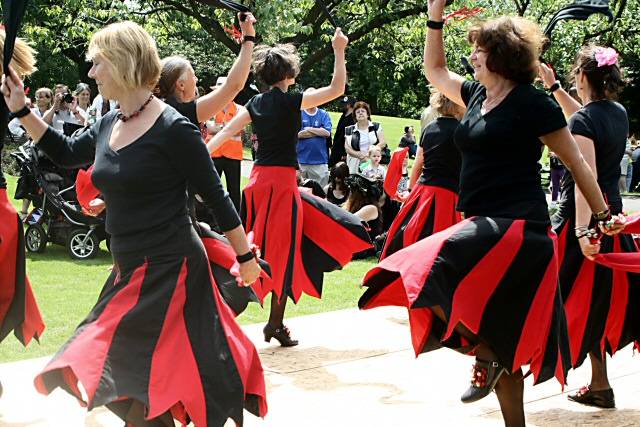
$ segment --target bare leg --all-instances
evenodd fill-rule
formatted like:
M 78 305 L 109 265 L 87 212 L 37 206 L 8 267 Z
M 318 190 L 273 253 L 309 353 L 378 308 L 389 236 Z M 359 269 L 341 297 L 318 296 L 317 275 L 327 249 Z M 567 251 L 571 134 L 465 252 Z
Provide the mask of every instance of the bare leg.
M 601 359 L 598 354 L 594 352 L 589 353 L 592 371 L 592 375 L 591 379 L 590 388 L 595 391 L 611 389 L 611 386 L 608 380 L 606 358 L 606 354 L 602 355 Z

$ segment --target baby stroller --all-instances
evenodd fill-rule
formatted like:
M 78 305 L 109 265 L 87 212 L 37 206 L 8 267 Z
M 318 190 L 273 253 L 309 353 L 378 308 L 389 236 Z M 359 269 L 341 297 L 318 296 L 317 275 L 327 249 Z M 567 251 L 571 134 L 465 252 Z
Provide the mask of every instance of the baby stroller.
M 34 205 L 34 209 L 26 219 L 25 244 L 26 248 L 29 252 L 38 253 L 44 252 L 48 242 L 65 246 L 70 256 L 75 259 L 82 260 L 95 257 L 99 250 L 100 242 L 106 239 L 108 244 L 108 237 L 105 230 L 105 221 L 104 216 L 94 217 L 84 214 L 76 198 L 74 175 L 53 165 L 46 157 L 39 153 L 36 146 L 30 142 L 20 147 L 19 150 L 10 154 L 17 162 L 21 169 L 23 178 L 26 174 L 30 174 L 37 185 L 37 190 L 28 194 Z

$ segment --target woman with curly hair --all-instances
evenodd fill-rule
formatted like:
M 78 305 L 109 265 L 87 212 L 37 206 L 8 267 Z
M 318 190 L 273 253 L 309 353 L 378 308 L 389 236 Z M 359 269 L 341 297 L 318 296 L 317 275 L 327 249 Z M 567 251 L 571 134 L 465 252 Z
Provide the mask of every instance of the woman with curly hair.
M 597 253 L 620 252 L 638 252 L 631 235 L 604 236 L 598 244 L 592 244 L 588 235 L 592 225 L 588 205 L 582 192 L 576 187 L 572 174 L 566 173 L 562 182 L 558 212 L 552 217 L 553 228 L 559 237 L 560 283 L 567 319 L 573 368 L 580 366 L 588 355 L 591 363 L 592 375 L 590 384 L 567 398 L 576 402 L 606 408 L 615 407 L 614 395 L 607 377 L 606 357 L 634 342 L 640 341 L 640 275 L 619 271 L 594 263 L 592 256 Z M 569 118 L 569 128 L 587 162 L 596 175 L 600 189 L 604 193 L 613 214 L 620 214 L 624 206 L 618 189 L 619 165 L 625 151 L 629 126 L 626 109 L 615 101 L 624 84 L 623 75 L 618 60 L 618 54 L 613 48 L 590 45 L 584 47 L 578 52 L 572 74 L 582 105 L 564 91 L 549 67 L 541 65 L 540 74 L 545 86 L 549 88 Z
M 283 346 L 295 346 L 299 342 L 291 338 L 290 333 L 283 323 L 287 296 L 297 302 L 303 292 L 320 298 L 322 289 L 323 273 L 337 269 L 349 262 L 353 254 L 370 247 L 368 236 L 357 218 L 324 200 L 298 191 L 296 180 L 297 156 L 296 150 L 297 138 L 301 125 L 301 111 L 323 104 L 343 94 L 346 80 L 345 49 L 349 39 L 337 28 L 332 43 L 335 57 L 334 72 L 330 86 L 299 93 L 288 92 L 299 72 L 299 58 L 294 45 L 259 46 L 255 49 L 253 65 L 255 76 L 270 88 L 265 92 L 255 96 L 246 104 L 246 109 L 234 117 L 225 128 L 211 139 L 207 145 L 211 153 L 232 136 L 251 122 L 258 139 L 258 147 L 255 161 L 248 184 L 243 191 L 241 214 L 246 232 L 252 231 L 266 261 L 271 265 L 272 278 L 259 280 L 253 287 L 261 300 L 271 293 L 271 308 L 269 320 L 263 331 L 266 342 L 274 338 Z M 335 239 L 336 235 L 342 236 L 338 243 Z
M 433 86 L 457 104 L 467 109 L 453 137 L 462 154 L 458 210 L 464 213 L 465 220 L 393 254 L 368 273 L 365 279 L 367 290 L 359 302 L 362 309 L 384 304 L 406 306 L 409 311 L 414 348 L 417 354 L 444 346 L 475 355 L 471 384 L 461 397 L 462 402 L 469 403 L 484 398 L 495 388 L 506 427 L 525 427 L 522 366 L 528 365 L 536 384 L 556 376 L 563 385 L 570 365 L 569 345 L 559 286 L 555 236 L 551 230 L 545 196 L 539 181 L 539 162 L 544 144 L 553 150 L 572 173 L 597 221 L 612 217 L 594 177 L 570 133 L 560 107 L 546 94 L 534 87 L 544 36 L 538 25 L 521 17 L 501 17 L 473 26 L 468 35 L 474 49 L 470 58 L 477 81 L 468 81 L 447 69 L 443 39 L 445 0 L 429 0 L 429 17 L 424 58 L 425 74 Z M 614 225 L 610 234 L 621 228 Z

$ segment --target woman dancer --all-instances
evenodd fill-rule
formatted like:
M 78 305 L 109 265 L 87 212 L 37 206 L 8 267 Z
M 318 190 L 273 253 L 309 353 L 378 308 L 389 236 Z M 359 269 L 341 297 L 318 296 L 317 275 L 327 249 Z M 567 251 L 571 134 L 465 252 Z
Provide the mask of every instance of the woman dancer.
M 562 183 L 559 208 L 552 220 L 554 231 L 559 235 L 560 284 L 567 318 L 573 368 L 580 366 L 588 354 L 591 362 L 592 376 L 590 384 L 567 398 L 576 402 L 606 408 L 615 407 L 614 394 L 607 377 L 606 353 L 612 354 L 640 338 L 640 275 L 616 271 L 594 263 L 589 258 L 598 252 L 638 252 L 631 235 L 622 234 L 612 237 L 604 236 L 598 245 L 592 244 L 586 234 L 591 225 L 588 207 L 583 194 L 576 190 L 572 175 L 567 173 Z M 621 213 L 623 206 L 618 188 L 619 166 L 625 150 L 629 124 L 626 109 L 614 100 L 625 85 L 615 49 L 589 45 L 578 52 L 573 72 L 578 93 L 584 104 L 580 105 L 563 90 L 548 67 L 541 65 L 540 74 L 543 81 L 566 111 L 574 112 L 569 121 L 569 127 L 584 157 L 597 177 L 599 186 L 605 195 L 614 215 Z
M 25 347 L 34 338 L 39 339 L 45 327 L 25 270 L 26 265 L 23 227 L 20 219 L 7 194 L 7 184 L 0 164 L 0 343 L 12 332 Z M 23 40 L 16 38 L 11 64 L 15 71 L 23 76 L 30 75 L 35 69 L 34 51 Z M 2 112 L 4 121 L 0 138 L 0 156 L 3 149 L 4 134 L 7 128 L 7 111 L 3 105 Z M 3 57 L 3 49 L 5 42 L 5 33 L 3 28 L 0 32 L 0 57 Z M 0 396 L 2 393 L 2 387 L 0 383 Z M 24 104 L 24 93 L 21 100 Z
M 409 185 L 410 195 L 404 202 L 400 211 L 389 229 L 381 255 L 381 260 L 395 252 L 460 221 L 460 215 L 456 210 L 461 161 L 460 152 L 454 143 L 453 138 L 460 119 L 464 113 L 464 109 L 439 92 L 435 92 L 430 99 L 430 105 L 440 116 L 428 124 L 422 133 Z
M 246 282 L 253 282 L 260 272 L 237 215 L 217 176 L 197 128 L 175 110 L 153 96 L 151 92 L 159 76 L 161 66 L 154 40 L 139 26 L 131 21 L 108 25 L 92 37 L 87 56 L 94 62 L 88 76 L 95 79 L 104 96 L 118 101 L 121 110 L 110 112 L 87 131 L 75 137 L 65 137 L 24 108 L 24 86 L 14 71 L 3 83 L 2 91 L 6 101 L 44 152 L 60 165 L 70 167 L 85 165 L 95 160 L 92 178 L 106 201 L 107 224 L 115 266 L 95 306 L 70 339 L 35 380 L 37 389 L 46 395 L 59 386 L 87 403 L 89 408 L 105 405 L 128 423 L 135 426 L 173 425 L 173 417 L 185 424 L 190 420 L 199 426 L 221 426 L 230 418 L 241 424 L 244 407 L 256 415 L 265 415 L 266 407 L 263 373 L 256 350 L 233 319 L 232 313 L 222 302 L 212 278 L 205 251 L 192 226 L 186 207 L 186 187 L 192 185 L 217 215 L 218 221 L 238 256 L 240 278 Z M 78 381 L 83 385 L 85 398 L 78 387 Z
M 254 69 L 256 76 L 271 88 L 266 92 L 255 96 L 247 103 L 246 109 L 234 117 L 225 128 L 211 139 L 207 145 L 210 153 L 251 122 L 259 142 L 255 162 L 249 181 L 243 192 L 241 214 L 246 231 L 252 231 L 265 259 L 271 266 L 272 279 L 258 281 L 253 287 L 261 300 L 272 292 L 269 320 L 263 331 L 266 342 L 275 337 L 282 346 L 293 346 L 299 343 L 291 338 L 289 331 L 283 324 L 287 295 L 297 302 L 303 292 L 320 298 L 324 272 L 335 270 L 348 263 L 354 254 L 371 246 L 367 235 L 358 218 L 324 200 L 298 191 L 296 183 L 297 156 L 296 151 L 297 135 L 301 127 L 301 110 L 312 108 L 334 99 L 343 93 L 346 79 L 345 50 L 348 40 L 338 28 L 332 41 L 335 57 L 334 73 L 330 86 L 306 92 L 293 94 L 287 92 L 299 71 L 299 58 L 293 45 L 260 46 L 254 54 Z M 338 235 L 342 237 L 338 243 L 334 238 Z
M 539 182 L 539 161 L 544 143 L 554 151 L 571 171 L 597 220 L 610 219 L 610 213 L 596 182 L 567 128 L 561 109 L 546 95 L 531 85 L 536 75 L 544 35 L 537 25 L 523 18 L 502 17 L 471 28 L 468 38 L 474 47 L 471 59 L 478 82 L 467 81 L 447 69 L 442 35 L 444 0 L 429 0 L 429 17 L 424 59 L 427 79 L 443 94 L 467 110 L 455 134 L 455 141 L 462 154 L 462 162 L 458 208 L 468 219 L 399 251 L 384 260 L 365 277 L 365 284 L 369 288 L 360 300 L 361 308 L 371 308 L 381 304 L 406 306 L 409 310 L 415 354 L 444 346 L 476 354 L 471 385 L 460 399 L 466 403 L 480 400 L 495 387 L 506 426 L 524 427 L 522 365 L 529 365 L 537 384 L 555 375 L 562 384 L 570 364 L 567 333 L 558 282 L 554 235 L 551 231 L 545 197 Z

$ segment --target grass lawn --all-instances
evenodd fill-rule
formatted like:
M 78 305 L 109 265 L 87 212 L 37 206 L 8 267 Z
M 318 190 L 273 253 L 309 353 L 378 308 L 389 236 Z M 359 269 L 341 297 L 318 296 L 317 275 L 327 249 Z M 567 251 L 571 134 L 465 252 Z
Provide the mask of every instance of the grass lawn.
M 102 286 L 108 275 L 112 264 L 110 254 L 103 247 L 95 259 L 87 261 L 75 261 L 70 258 L 63 247 L 49 244 L 46 252 L 41 254 L 27 254 L 27 271 L 46 325 L 46 329 L 40 343 L 33 342 L 25 350 L 11 334 L 0 346 L 0 363 L 43 356 L 55 353 L 72 334 L 76 326 L 87 314 L 97 299 Z M 290 317 L 355 307 L 362 290 L 358 287 L 366 271 L 373 265 L 373 261 L 357 261 L 350 264 L 343 270 L 326 275 L 325 286 L 322 300 L 304 296 L 297 305 L 290 303 L 287 309 L 287 316 Z M 266 321 L 270 304 L 268 299 L 263 310 L 258 304 L 252 304 L 238 319 L 241 324 L 246 324 Z M 7 175 L 8 185 L 8 194 L 12 196 L 15 190 L 16 178 Z M 20 203 L 14 200 L 14 204 L 18 209 Z

